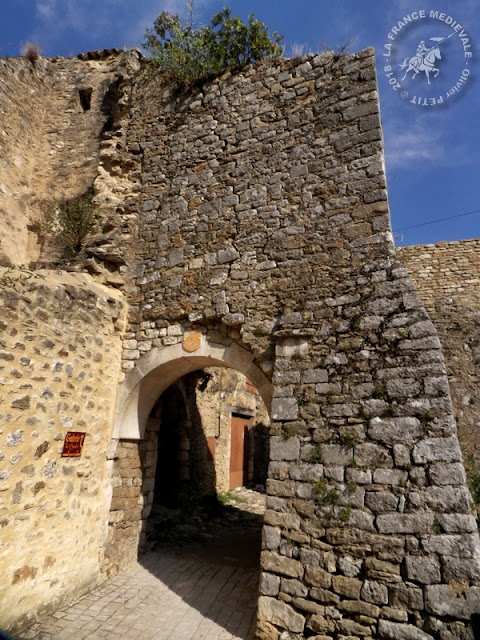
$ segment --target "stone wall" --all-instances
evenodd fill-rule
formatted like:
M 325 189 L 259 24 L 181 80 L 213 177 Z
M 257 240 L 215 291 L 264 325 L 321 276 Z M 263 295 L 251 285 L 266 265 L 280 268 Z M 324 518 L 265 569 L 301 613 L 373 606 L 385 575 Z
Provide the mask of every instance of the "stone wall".
M 124 148 L 141 158 L 141 196 L 127 211 L 138 220 L 128 333 L 124 352 L 125 390 L 150 372 L 163 349 L 182 344 L 189 331 L 201 333 L 201 347 L 230 340 L 253 354 L 254 362 L 273 383 L 271 456 L 267 492 L 259 608 L 259 637 L 276 639 L 285 631 L 323 637 L 470 638 L 469 617 L 478 610 L 479 578 L 478 539 L 452 412 L 445 367 L 437 334 L 407 273 L 395 257 L 388 217 L 373 52 L 339 58 L 329 55 L 253 67 L 240 74 L 226 75 L 193 96 L 175 95 L 156 78 L 140 79 L 133 91 L 131 118 Z
M 120 337 L 125 308 L 120 295 L 93 283 L 88 276 L 68 274 L 64 272 L 32 272 L 1 269 L 0 275 L 0 425 L 0 625 L 7 629 L 13 624 L 20 626 L 41 612 L 52 611 L 64 602 L 79 596 L 101 579 L 99 572 L 107 530 L 110 488 L 106 455 L 110 445 L 114 399 L 111 391 L 119 380 Z M 62 457 L 65 434 L 70 431 L 87 433 L 81 457 Z
M 475 239 L 431 245 L 403 247 L 398 249 L 398 255 L 409 272 L 438 332 L 445 357 L 453 404 L 463 452 L 467 458 L 473 457 L 476 466 L 480 465 L 480 417 L 479 413 L 480 399 L 480 240 Z
M 478 538 L 459 447 L 444 362 L 437 333 L 406 270 L 396 257 L 389 222 L 373 51 L 338 57 L 331 53 L 292 60 L 269 61 L 223 76 L 190 95 L 169 88 L 160 75 L 138 73 L 138 55 L 114 84 L 110 114 L 101 124 L 102 105 L 96 105 L 92 119 L 92 152 L 99 148 L 100 160 L 92 173 L 65 159 L 107 210 L 102 236 L 92 240 L 74 266 L 124 291 L 126 325 L 119 322 L 121 298 L 93 285 L 91 277 L 76 275 L 83 286 L 58 285 L 52 272 L 43 284 L 4 281 L 3 295 L 14 326 L 3 320 L 5 399 L 0 438 L 5 489 L 3 543 L 5 619 L 9 625 L 78 593 L 98 579 L 100 567 L 109 575 L 134 559 L 153 492 L 155 405 L 164 390 L 183 375 L 208 366 L 229 366 L 248 376 L 262 394 L 272 419 L 259 604 L 259 637 L 274 640 L 296 634 L 324 637 L 472 640 L 471 615 L 480 613 L 480 572 Z M 61 439 L 74 426 L 88 433 L 83 458 L 63 464 L 59 459 Z M 91 61 L 64 61 L 66 87 L 75 87 L 83 114 L 78 69 L 90 68 Z M 46 164 L 44 183 L 55 177 Z M 80 374 L 92 377 L 87 392 Z M 121 355 L 116 331 L 122 331 Z

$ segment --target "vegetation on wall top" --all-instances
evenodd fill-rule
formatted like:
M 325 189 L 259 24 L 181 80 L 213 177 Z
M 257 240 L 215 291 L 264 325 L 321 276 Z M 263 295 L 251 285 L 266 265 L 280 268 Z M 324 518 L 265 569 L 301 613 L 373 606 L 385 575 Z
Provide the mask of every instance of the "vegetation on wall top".
M 264 58 L 276 58 L 282 55 L 283 49 L 280 45 L 283 38 L 276 31 L 270 37 L 266 26 L 251 14 L 248 19 L 248 24 L 243 23 L 239 17 L 232 17 L 230 9 L 225 8 L 213 16 L 209 26 L 194 26 L 191 0 L 188 4 L 190 19 L 186 23 L 177 15 L 162 11 L 155 20 L 153 29 L 147 29 L 145 35 L 146 41 L 143 45 L 151 57 L 153 64 L 161 68 L 173 82 L 187 86 L 192 86 L 199 82 L 218 75 L 227 69 L 236 69 Z

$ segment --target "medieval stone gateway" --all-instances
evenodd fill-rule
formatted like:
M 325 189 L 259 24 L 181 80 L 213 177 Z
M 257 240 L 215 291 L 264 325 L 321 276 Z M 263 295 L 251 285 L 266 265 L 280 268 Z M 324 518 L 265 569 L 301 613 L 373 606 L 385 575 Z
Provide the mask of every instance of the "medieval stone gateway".
M 258 638 L 472 640 L 472 622 L 480 613 L 480 561 L 477 528 L 456 431 L 446 369 L 437 331 L 393 245 L 389 219 L 373 51 L 339 57 L 328 54 L 259 64 L 236 74 L 228 73 L 192 94 L 176 93 L 157 76 L 146 73 L 137 51 L 42 61 L 33 67 L 27 60 L 1 61 L 4 189 L 0 190 L 3 229 L 14 241 L 2 243 L 0 355 L 0 624 L 14 630 L 81 594 L 127 565 L 137 556 L 152 487 L 152 410 L 165 389 L 187 373 L 210 366 L 231 367 L 248 376 L 271 412 L 270 450 L 258 613 Z M 55 244 L 38 236 L 38 221 L 44 199 L 78 197 L 91 189 L 102 212 L 102 232 L 91 239 L 67 271 L 51 267 Z M 62 457 L 67 432 L 86 434 L 80 457 Z M 29 268 L 7 268 L 12 263 L 30 264 Z

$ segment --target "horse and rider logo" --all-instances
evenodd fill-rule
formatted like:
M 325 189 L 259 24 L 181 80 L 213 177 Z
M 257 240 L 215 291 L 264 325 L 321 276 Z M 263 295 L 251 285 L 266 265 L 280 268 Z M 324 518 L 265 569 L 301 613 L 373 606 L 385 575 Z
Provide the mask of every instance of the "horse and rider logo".
M 436 10 L 426 10 L 422 9 L 406 14 L 392 26 L 384 42 L 381 58 L 384 62 L 383 70 L 387 82 L 400 97 L 417 106 L 427 107 L 437 105 L 444 105 L 453 98 L 457 97 L 472 80 L 473 47 L 468 32 L 462 24 L 452 16 Z M 409 57 L 403 56 L 410 52 Z
M 435 65 L 437 60 L 441 60 L 440 45 L 454 35 L 453 33 L 446 37 L 433 37 L 428 39 L 436 44 L 428 48 L 423 40 L 419 44 L 417 48 L 416 55 L 410 58 L 406 57 L 401 65 L 399 65 L 400 70 L 407 68 L 401 81 L 405 80 L 409 72 L 413 71 L 412 79 L 416 77 L 421 71 L 425 72 L 427 80 L 430 85 L 430 73 L 433 72 L 433 77 L 437 77 L 439 73 L 439 69 Z

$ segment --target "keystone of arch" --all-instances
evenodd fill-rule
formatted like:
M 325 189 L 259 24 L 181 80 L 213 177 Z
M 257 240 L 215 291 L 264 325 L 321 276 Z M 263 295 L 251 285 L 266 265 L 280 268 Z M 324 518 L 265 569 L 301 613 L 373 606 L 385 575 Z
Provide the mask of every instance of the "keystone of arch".
M 193 371 L 206 367 L 218 367 L 233 368 L 246 376 L 255 385 L 270 414 L 272 398 L 272 384 L 259 367 L 253 362 L 255 356 L 248 350 L 234 342 L 229 345 L 210 343 L 202 337 L 201 347 L 193 354 L 186 352 L 181 343 L 160 348 L 153 348 L 138 360 L 135 367 L 118 387 L 114 426 L 112 438 L 138 440 L 143 438 L 148 417 L 157 400 L 168 387 L 181 377 Z

